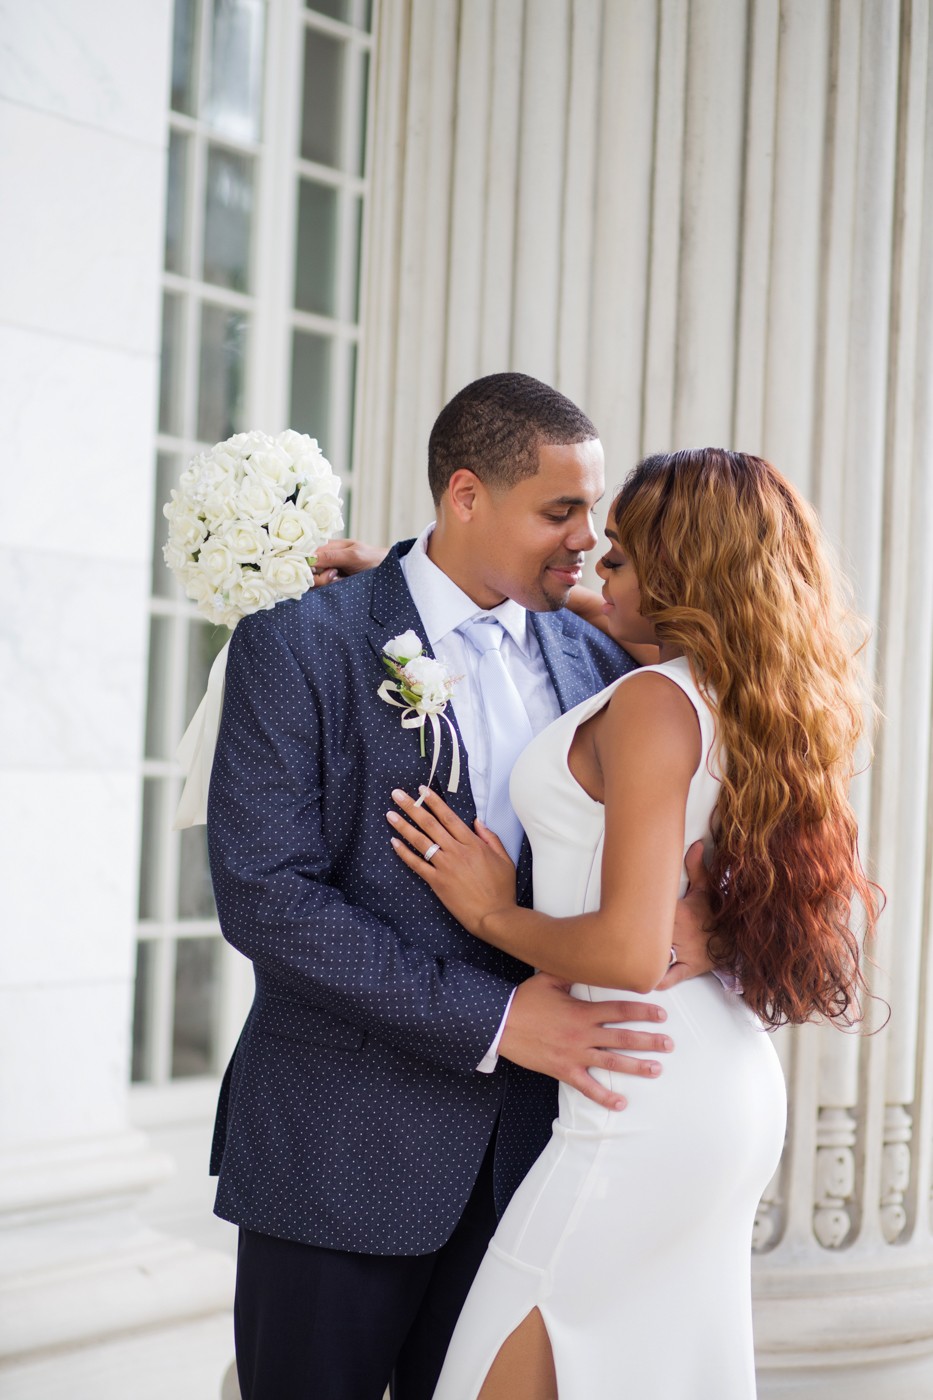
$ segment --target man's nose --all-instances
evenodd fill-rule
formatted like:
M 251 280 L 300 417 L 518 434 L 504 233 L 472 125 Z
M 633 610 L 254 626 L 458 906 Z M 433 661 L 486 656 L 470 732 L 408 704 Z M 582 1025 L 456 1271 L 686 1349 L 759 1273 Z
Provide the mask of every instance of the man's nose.
M 575 523 L 565 542 L 568 549 L 580 552 L 588 552 L 596 546 L 598 538 L 591 515 L 587 515 Z

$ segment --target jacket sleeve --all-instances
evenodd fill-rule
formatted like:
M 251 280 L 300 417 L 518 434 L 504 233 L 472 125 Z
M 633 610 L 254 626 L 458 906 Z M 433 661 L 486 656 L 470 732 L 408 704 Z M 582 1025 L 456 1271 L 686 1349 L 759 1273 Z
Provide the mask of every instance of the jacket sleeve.
M 335 884 L 331 858 L 324 840 L 321 796 L 322 728 L 315 698 L 288 644 L 267 610 L 240 621 L 232 639 L 227 667 L 224 709 L 210 786 L 208 832 L 212 878 L 223 934 L 229 942 L 298 999 L 349 1022 L 400 1050 L 452 1070 L 472 1075 L 495 1036 L 514 984 L 460 960 L 439 958 L 401 940 L 392 928 L 363 907 L 353 905 Z

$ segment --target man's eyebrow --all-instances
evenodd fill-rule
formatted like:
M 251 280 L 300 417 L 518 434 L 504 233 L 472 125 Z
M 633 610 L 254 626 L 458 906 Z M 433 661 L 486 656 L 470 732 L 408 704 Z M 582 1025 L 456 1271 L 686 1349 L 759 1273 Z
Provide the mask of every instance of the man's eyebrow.
M 575 496 L 562 496 L 553 499 L 545 503 L 545 508 L 557 505 L 566 505 L 570 506 L 583 505 L 588 505 L 588 501 L 584 498 Z

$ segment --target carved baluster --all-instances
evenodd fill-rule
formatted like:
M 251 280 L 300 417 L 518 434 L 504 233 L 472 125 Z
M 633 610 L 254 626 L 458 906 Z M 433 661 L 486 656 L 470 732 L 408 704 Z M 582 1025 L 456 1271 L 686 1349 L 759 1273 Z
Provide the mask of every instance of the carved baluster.
M 824 1108 L 820 1110 L 817 1124 L 816 1193 L 813 1227 L 818 1240 L 826 1248 L 839 1248 L 848 1235 L 851 1227 L 851 1219 L 845 1204 L 853 1193 L 855 1181 L 855 1160 L 853 1151 L 856 1133 L 856 1123 L 846 1108 Z
M 882 1157 L 880 1214 L 883 1233 L 888 1243 L 894 1243 L 903 1231 L 907 1220 L 902 1200 L 910 1182 L 911 1156 L 909 1144 L 912 1133 L 912 1118 L 901 1105 L 890 1104 L 885 1107 L 884 1132 L 884 1145 Z
M 757 1253 L 763 1252 L 776 1234 L 779 1225 L 778 1210 L 780 1199 L 780 1190 L 782 1162 L 778 1166 L 763 1194 L 757 1209 L 753 1229 L 752 1250 Z

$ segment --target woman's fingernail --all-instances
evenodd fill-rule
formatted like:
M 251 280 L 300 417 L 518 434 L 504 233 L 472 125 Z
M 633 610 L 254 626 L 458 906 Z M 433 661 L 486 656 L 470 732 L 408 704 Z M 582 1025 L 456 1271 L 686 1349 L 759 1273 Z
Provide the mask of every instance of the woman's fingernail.
M 401 845 L 401 843 L 398 839 L 393 837 L 391 840 L 391 845 L 395 848 L 399 848 Z
M 419 786 L 419 794 L 425 794 L 429 792 L 429 788 L 423 784 Z
M 407 795 L 405 792 L 399 789 L 394 789 L 391 794 L 394 800 L 400 803 L 408 800 Z
M 669 1037 L 665 1037 L 663 1041 L 663 1047 L 666 1052 L 670 1052 L 673 1050 L 674 1046 L 672 1041 Z
M 398 815 L 390 811 L 386 813 L 387 818 L 391 823 L 396 824 L 400 821 Z

